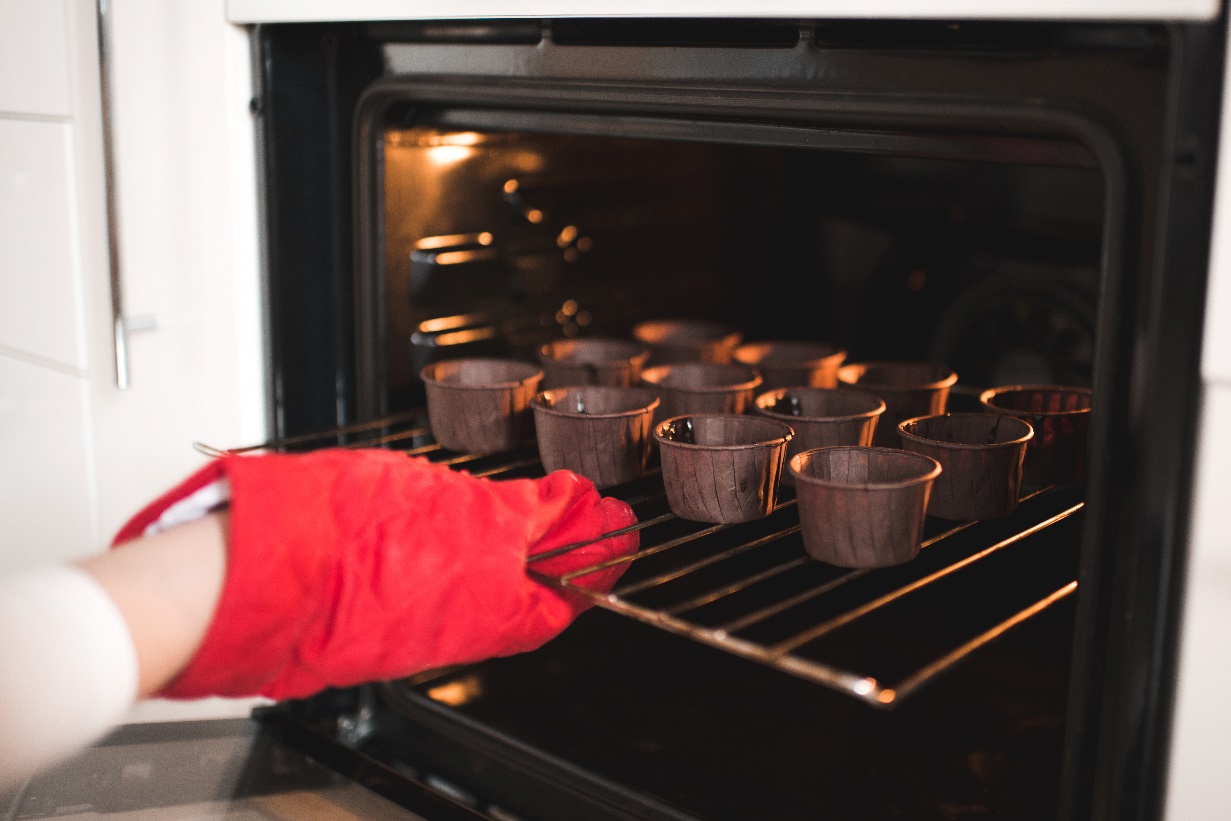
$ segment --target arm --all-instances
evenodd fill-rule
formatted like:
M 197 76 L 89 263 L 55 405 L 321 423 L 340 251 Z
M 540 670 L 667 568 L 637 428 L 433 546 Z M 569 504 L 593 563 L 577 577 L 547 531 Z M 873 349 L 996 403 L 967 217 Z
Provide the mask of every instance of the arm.
M 106 591 L 123 617 L 132 638 L 138 664 L 138 697 L 147 697 L 159 691 L 187 665 L 204 638 L 222 590 L 226 563 L 227 514 L 221 511 L 126 545 L 125 549 L 94 556 L 80 563 L 80 567 Z
M 0 761 L 0 793 L 101 736 L 127 714 L 135 699 L 155 693 L 185 666 L 203 639 L 221 589 L 225 563 L 226 514 L 211 514 L 202 519 L 141 540 L 124 549 L 89 558 L 75 567 L 53 567 L 26 573 L 0 582 Z
M 0 584 L 0 790 L 89 742 L 122 718 L 136 697 L 266 696 L 277 699 L 305 697 L 328 687 L 345 687 L 533 649 L 561 632 L 587 604 L 539 585 L 525 574 L 527 556 L 568 545 L 583 545 L 536 565 L 541 573 L 559 575 L 593 565 L 599 568 L 575 581 L 603 593 L 615 583 L 625 565 L 606 561 L 637 549 L 633 512 L 621 501 L 601 498 L 590 482 L 563 470 L 543 478 L 492 482 L 388 451 L 340 451 L 225 458 L 215 461 L 146 508 L 121 531 L 119 548 L 80 563 Z M 224 478 L 229 482 L 229 508 L 180 525 L 180 506 Z

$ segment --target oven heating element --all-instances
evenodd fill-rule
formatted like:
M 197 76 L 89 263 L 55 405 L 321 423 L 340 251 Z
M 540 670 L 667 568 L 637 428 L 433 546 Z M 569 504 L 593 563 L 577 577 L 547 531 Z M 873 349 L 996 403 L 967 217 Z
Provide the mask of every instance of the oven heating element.
M 804 552 L 793 490 L 782 487 L 776 508 L 765 519 L 733 525 L 712 525 L 680 519 L 668 509 L 660 473 L 655 470 L 635 482 L 603 491 L 630 504 L 639 522 L 600 539 L 637 530 L 641 543 L 637 553 L 576 569 L 557 579 L 535 570 L 536 563 L 584 546 L 573 543 L 530 558 L 527 571 L 533 577 L 608 610 L 838 691 L 879 709 L 889 709 L 998 638 L 1045 611 L 1075 599 L 1077 562 L 1074 538 L 1051 538 L 1061 528 L 1078 527 L 1085 504 L 1072 488 L 1046 488 L 1024 497 L 1015 514 L 997 521 L 953 523 L 929 518 L 919 557 L 901 566 L 871 570 L 836 568 L 814 560 Z M 506 478 L 542 476 L 543 470 L 533 446 L 500 454 L 468 454 L 445 450 L 433 441 L 424 411 L 420 409 L 366 423 L 225 451 L 198 443 L 194 447 L 210 456 L 259 450 L 304 450 L 322 446 L 394 448 L 481 477 Z M 599 569 L 624 564 L 626 571 L 610 594 L 595 593 L 576 582 Z

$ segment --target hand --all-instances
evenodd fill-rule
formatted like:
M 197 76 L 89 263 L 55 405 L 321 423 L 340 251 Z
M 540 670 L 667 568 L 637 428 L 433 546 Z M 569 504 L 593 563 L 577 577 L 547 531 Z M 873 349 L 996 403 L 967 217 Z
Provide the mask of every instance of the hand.
M 527 556 L 561 546 L 590 540 L 632 524 L 636 518 L 623 502 L 601 498 L 589 481 L 563 470 L 537 480 L 492 481 L 473 477 L 387 450 L 328 450 L 304 455 L 227 456 L 215 461 L 133 518 L 116 539 L 119 544 L 137 536 L 175 501 L 224 476 L 230 483 L 228 551 L 224 583 L 213 619 L 194 658 L 159 694 L 168 697 L 265 695 L 277 699 L 307 696 L 329 686 L 341 687 L 534 649 L 559 633 L 587 606 L 578 598 L 533 582 L 524 571 Z M 555 576 L 636 550 L 636 534 L 628 534 L 571 551 L 539 564 L 535 569 Z M 592 590 L 608 591 L 622 571 L 622 564 L 577 579 Z

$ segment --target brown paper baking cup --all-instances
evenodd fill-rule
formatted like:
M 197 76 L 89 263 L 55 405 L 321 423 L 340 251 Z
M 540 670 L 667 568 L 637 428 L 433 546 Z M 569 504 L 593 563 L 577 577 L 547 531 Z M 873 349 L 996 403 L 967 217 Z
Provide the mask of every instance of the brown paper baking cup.
M 802 536 L 807 553 L 814 558 L 840 567 L 869 568 L 902 564 L 918 555 L 931 486 L 942 469 L 936 461 L 920 454 L 890 448 L 836 447 L 805 451 L 791 458 L 788 467 L 795 480 Z
M 742 333 L 726 325 L 698 320 L 666 319 L 641 322 L 632 329 L 632 336 L 637 340 L 652 347 L 651 364 L 686 362 L 727 363 L 731 361 L 733 352 L 742 340 Z
M 548 389 L 571 386 L 594 385 L 625 387 L 634 386 L 639 382 L 641 371 L 649 358 L 650 350 L 646 344 L 620 339 L 588 338 L 559 340 L 542 346 L 539 352 L 539 362 L 544 372 L 543 388 Z
M 837 372 L 847 353 L 837 346 L 822 343 L 795 341 L 766 341 L 744 344 L 735 349 L 734 356 L 735 361 L 754 367 L 763 378 L 763 389 L 798 387 L 831 388 L 837 386 Z
M 446 449 L 479 453 L 509 450 L 522 444 L 529 438 L 531 422 L 530 401 L 537 392 L 543 373 L 536 366 L 520 361 L 496 359 L 459 359 L 434 363 L 423 368 L 420 375 L 425 386 L 430 427 L 438 443 Z
M 1031 425 L 1035 434 L 1027 447 L 1024 468 L 1024 483 L 1034 488 L 1057 484 L 1080 484 L 1085 481 L 1087 470 L 1087 446 L 1089 422 L 1092 406 L 1092 392 L 1087 388 L 1046 385 L 1019 385 L 993 388 L 983 392 L 980 397 L 981 404 L 990 411 L 1023 419 Z
M 765 517 L 774 507 L 788 443 L 793 435 L 788 425 L 767 418 L 727 415 L 689 415 L 666 420 L 656 426 L 654 436 L 659 445 L 664 483 L 670 508 L 676 515 L 689 520 L 723 524 L 747 521 Z
M 761 378 L 752 368 L 741 364 L 677 363 L 649 368 L 642 373 L 642 382 L 661 397 L 662 403 L 656 414 L 658 420 L 686 414 L 743 414 L 751 409 Z
M 567 469 L 586 477 L 601 489 L 634 480 L 644 473 L 650 453 L 652 415 L 660 400 L 653 392 L 644 389 L 601 386 L 580 386 L 543 391 L 532 401 L 539 454 L 545 470 Z
M 991 519 L 1007 515 L 1015 510 L 1021 492 L 1023 459 L 1029 442 L 1034 434 L 1029 424 L 1015 417 L 988 413 L 957 413 L 918 418 L 901 422 L 899 427 L 904 449 L 930 457 L 941 464 L 943 471 L 934 483 L 928 507 L 928 515 L 951 520 Z
M 817 388 L 785 388 L 761 394 L 755 399 L 754 408 L 756 413 L 789 424 L 796 434 L 788 446 L 788 459 L 801 452 L 822 447 L 843 446 L 870 446 L 878 421 L 885 409 L 885 402 L 870 393 L 850 388 L 839 389 Z M 793 477 L 787 472 L 783 477 L 783 483 L 793 484 Z
M 838 378 L 841 383 L 858 387 L 881 398 L 886 403 L 886 411 L 878 423 L 874 438 L 874 445 L 885 447 L 901 447 L 898 424 L 906 419 L 944 413 L 950 389 L 957 381 L 957 375 L 947 367 L 926 362 L 880 361 L 849 364 L 839 368 Z

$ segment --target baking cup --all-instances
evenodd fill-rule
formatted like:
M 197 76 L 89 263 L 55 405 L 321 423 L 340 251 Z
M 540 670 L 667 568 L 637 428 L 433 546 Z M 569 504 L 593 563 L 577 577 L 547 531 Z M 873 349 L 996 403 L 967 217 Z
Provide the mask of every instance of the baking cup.
M 734 360 L 756 368 L 763 380 L 763 389 L 798 387 L 831 388 L 837 386 L 837 371 L 846 356 L 846 351 L 836 346 L 823 343 L 796 341 L 765 341 L 741 345 L 735 349 Z
M 983 392 L 980 397 L 981 404 L 990 411 L 1023 419 L 1031 425 L 1035 435 L 1028 444 L 1024 464 L 1024 483 L 1035 488 L 1059 484 L 1082 484 L 1086 479 L 1088 430 L 1092 406 L 1092 391 L 1082 387 L 1042 385 L 1019 385 L 993 388 Z
M 567 469 L 586 477 L 601 488 L 632 481 L 644 473 L 650 453 L 652 417 L 660 399 L 652 392 L 644 389 L 602 386 L 577 386 L 550 390 L 538 394 L 532 402 L 539 454 L 545 471 Z
M 886 447 L 900 447 L 901 442 L 897 426 L 902 421 L 916 417 L 944 413 L 950 388 L 957 382 L 957 375 L 945 366 L 922 362 L 894 361 L 880 361 L 849 364 L 839 368 L 838 378 L 841 383 L 858 387 L 881 398 L 886 403 L 886 411 L 878 423 L 874 438 L 874 445 Z
M 788 425 L 767 418 L 729 415 L 687 415 L 666 420 L 656 426 L 654 436 L 659 445 L 663 477 L 669 506 L 676 515 L 689 520 L 725 524 L 764 518 L 774 508 L 788 443 L 794 434 Z
M 634 386 L 639 382 L 641 371 L 649 357 L 650 349 L 647 345 L 629 340 L 600 338 L 558 340 L 540 347 L 538 359 L 544 373 L 543 388 L 548 389 L 571 386 L 590 385 L 625 387 Z
M 642 322 L 633 327 L 632 335 L 638 341 L 652 346 L 651 363 L 656 364 L 687 362 L 727 363 L 731 361 L 733 352 L 742 340 L 741 332 L 723 324 L 698 320 L 665 319 Z
M 523 444 L 529 437 L 531 426 L 530 401 L 537 392 L 543 373 L 536 366 L 521 361 L 477 358 L 441 361 L 424 367 L 420 375 L 425 386 L 430 427 L 438 443 L 446 449 L 479 453 L 509 450 Z
M 930 457 L 897 449 L 869 447 L 835 447 L 803 451 L 788 462 L 795 484 L 804 549 L 814 558 L 840 567 L 867 568 L 897 565 L 915 558 L 920 548 L 930 489 L 942 467 Z
M 904 449 L 930 457 L 941 464 L 943 471 L 933 484 L 927 514 L 940 518 L 955 520 L 991 519 L 1007 515 L 1015 510 L 1021 492 L 1023 459 L 1029 442 L 1034 435 L 1031 426 L 1023 420 L 1008 415 L 983 413 L 959 413 L 916 418 L 899 424 Z
M 643 385 L 658 394 L 662 401 L 656 415 L 659 420 L 686 414 L 743 414 L 751 409 L 761 378 L 752 368 L 742 364 L 677 363 L 647 368 L 642 374 Z
M 838 389 L 796 387 L 780 389 L 763 393 L 756 398 L 753 409 L 756 413 L 790 425 L 796 434 L 788 446 L 788 459 L 801 452 L 821 447 L 844 446 L 870 446 L 878 421 L 885 409 L 885 402 L 870 393 L 850 388 Z M 787 472 L 783 477 L 783 483 L 793 484 L 793 477 Z

